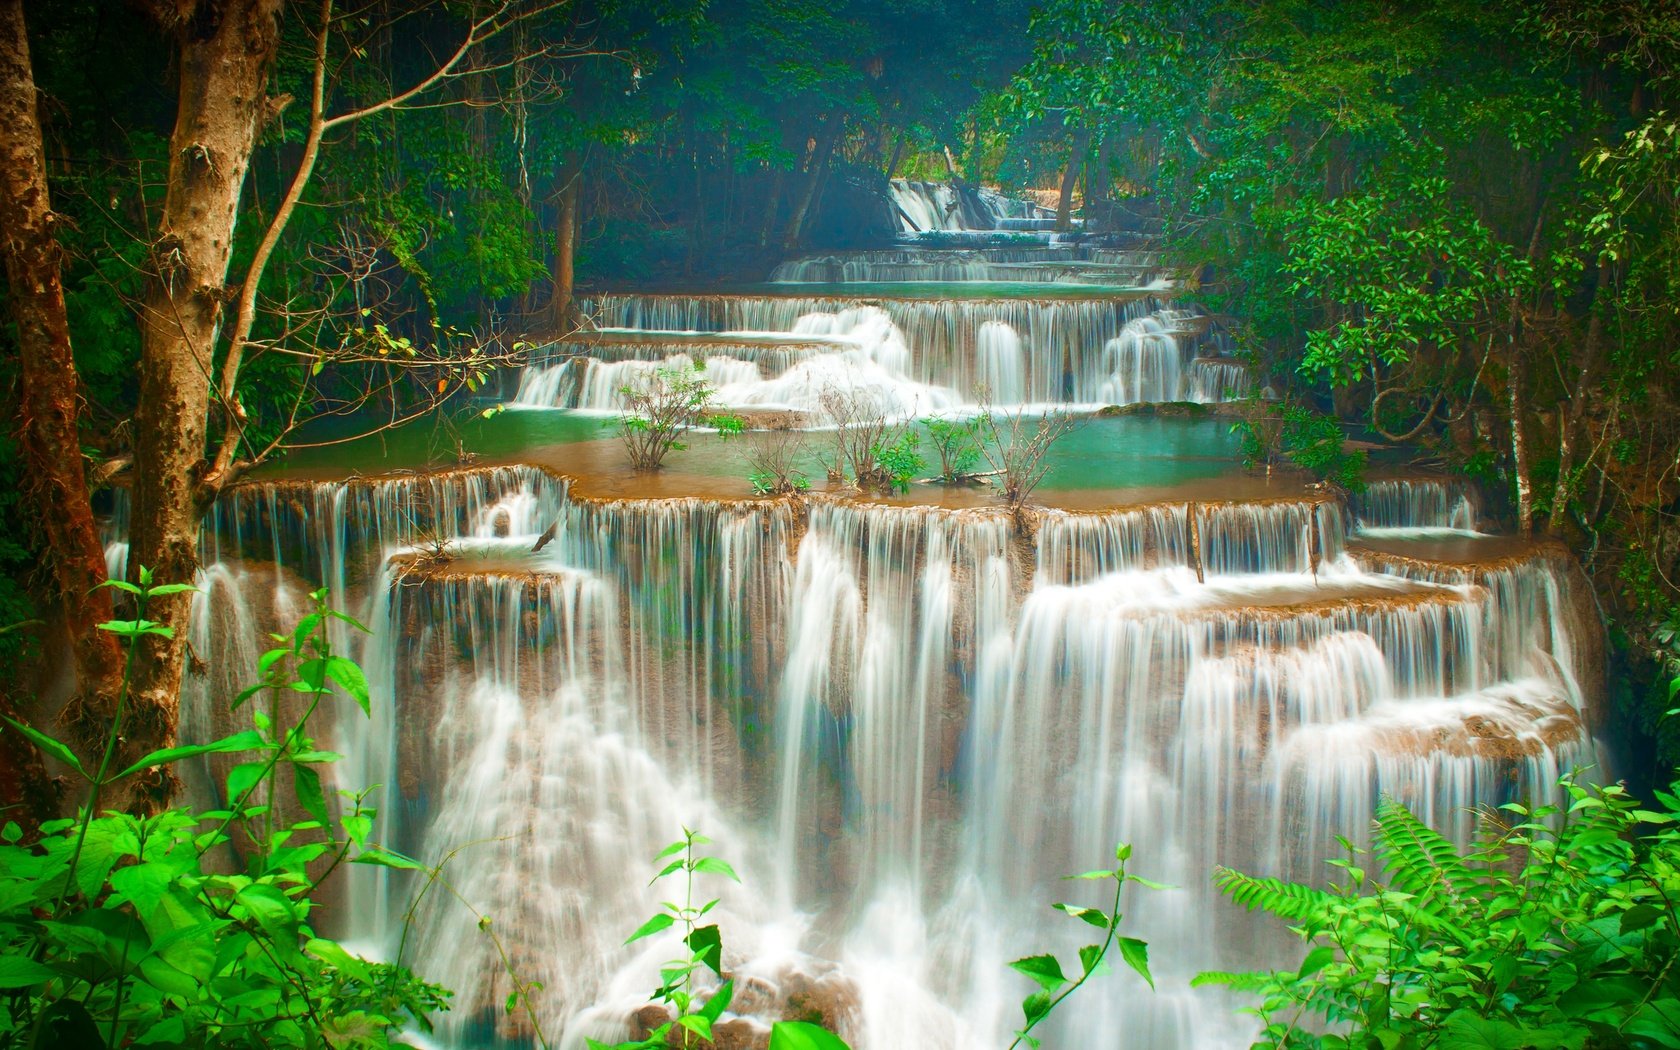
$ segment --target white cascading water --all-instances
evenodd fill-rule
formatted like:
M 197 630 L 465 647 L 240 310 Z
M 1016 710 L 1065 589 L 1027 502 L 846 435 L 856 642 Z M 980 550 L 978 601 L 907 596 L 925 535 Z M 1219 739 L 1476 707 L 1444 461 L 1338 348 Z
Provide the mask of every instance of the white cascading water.
M 181 718 L 184 734 L 222 732 L 235 679 L 251 676 L 261 633 L 282 627 L 320 586 L 373 629 L 366 638 L 338 624 L 332 642 L 367 668 L 375 700 L 371 719 L 344 703 L 315 734 L 346 757 L 332 773 L 341 788 L 378 786 L 376 840 L 445 868 L 459 899 L 392 869 L 355 865 L 318 918 L 368 953 L 402 960 L 457 992 L 434 1042 L 452 1048 L 523 1045 L 530 1034 L 506 1016 L 504 954 L 523 980 L 544 984 L 534 1001 L 546 1037 L 566 1050 L 627 1036 L 678 945 L 673 934 L 622 945 L 668 894 L 647 886 L 652 855 L 686 826 L 705 830 L 745 884 L 708 883 L 738 995 L 718 1032 L 722 1050 L 759 1046 L 774 1019 L 818 1015 L 860 1050 L 960 1050 L 1007 1046 L 1030 985 L 1007 961 L 1089 941 L 1049 903 L 1106 904 L 1062 875 L 1110 864 L 1116 841 L 1134 843 L 1133 870 L 1173 888 L 1127 892 L 1125 933 L 1149 940 L 1157 992 L 1123 971 L 1095 978 L 1042 1033 L 1047 1045 L 1179 1050 L 1245 1046 L 1253 1031 L 1228 1000 L 1187 987 L 1202 968 L 1298 965 L 1300 948 L 1220 899 L 1209 878 L 1219 863 L 1263 875 L 1322 879 L 1338 832 L 1359 841 L 1380 795 L 1398 797 L 1462 840 L 1470 807 L 1542 794 L 1560 772 L 1596 760 L 1601 630 L 1578 569 L 1560 549 L 1501 546 L 1498 559 L 1447 561 L 1438 546 L 1482 543 L 1468 487 L 1430 478 L 1381 481 L 1350 503 L 1329 495 L 1252 501 L 1171 499 L 1095 512 L 968 510 L 878 504 L 821 493 L 802 500 L 579 499 L 563 477 L 512 465 L 325 482 L 247 481 L 222 496 L 206 526 L 193 648 L 214 672 L 189 671 Z M 608 295 L 583 304 L 612 328 L 672 332 L 670 340 L 608 332 L 526 374 L 522 402 L 608 410 L 637 369 L 705 359 L 726 403 L 809 406 L 828 385 L 867 386 L 908 413 L 968 404 L 984 389 L 995 403 L 1224 399 L 1248 381 L 1190 315 L 1141 297 L 992 300 L 763 296 Z M 113 567 L 126 561 L 121 500 L 106 535 Z M 997 205 L 992 223 L 1042 221 L 1030 208 Z M 198 766 L 192 783 L 213 796 L 216 766 Z
M 619 944 L 656 904 L 642 884 L 647 858 L 686 822 L 711 831 L 748 885 L 724 894 L 725 956 L 760 988 L 736 1017 L 746 1032 L 815 1002 L 860 1050 L 1004 1045 L 1022 989 L 1005 966 L 1010 957 L 1076 944 L 1045 905 L 1069 892 L 1056 876 L 1100 864 L 1116 840 L 1136 843 L 1135 871 L 1177 888 L 1131 900 L 1129 932 L 1150 940 L 1160 992 L 1105 976 L 1046 1035 L 1057 1045 L 1098 1045 L 1121 1024 L 1139 1046 L 1167 1049 L 1242 1044 L 1242 1021 L 1184 984 L 1198 968 L 1264 962 L 1255 923 L 1220 903 L 1207 878 L 1215 863 L 1289 877 L 1316 877 L 1338 831 L 1357 837 L 1379 793 L 1399 797 L 1462 837 L 1467 807 L 1540 792 L 1557 774 L 1594 757 L 1583 714 L 1593 676 L 1591 634 L 1568 563 L 1553 553 L 1464 568 L 1348 549 L 1346 512 L 1338 502 L 1170 503 L 1092 514 L 1045 513 L 1026 548 L 1006 515 L 815 500 L 800 527 L 785 502 L 571 501 L 561 480 L 521 467 L 340 483 L 241 485 L 218 506 L 195 644 L 219 668 L 251 668 L 250 638 L 302 608 L 302 591 L 325 578 L 357 601 L 374 637 L 342 640 L 370 669 L 378 705 L 372 720 L 341 710 L 326 735 L 348 757 L 335 773 L 343 784 L 384 784 L 379 838 L 429 861 L 451 854 L 452 882 L 477 912 L 440 893 L 402 924 L 415 883 L 385 869 L 356 870 L 345 904 L 356 943 L 404 958 L 458 991 L 442 1045 L 476 1045 L 521 1034 L 495 1021 L 509 985 L 477 916 L 486 913 L 522 978 L 542 980 L 544 1031 L 565 1046 L 626 1035 L 671 944 L 633 952 Z M 205 714 L 233 684 L 191 678 L 182 725 L 206 733 L 226 719 Z M 1447 498 L 1413 481 L 1415 509 Z M 528 549 L 550 523 L 557 536 L 539 555 Z
M 1198 357 L 1208 337 L 1192 310 L 1164 307 L 1149 297 L 1004 300 L 887 298 L 872 301 L 843 297 L 609 295 L 586 301 L 584 308 L 615 329 L 668 334 L 674 346 L 682 345 L 684 332 L 780 333 L 790 340 L 822 339 L 799 355 L 754 360 L 761 382 L 756 384 L 730 348 L 719 348 L 711 359 L 726 362 L 717 403 L 737 407 L 811 407 L 822 390 L 831 386 L 866 385 L 888 404 L 917 404 L 919 412 L 977 403 L 986 391 L 992 404 L 1059 403 L 1086 405 L 1233 400 L 1249 392 L 1246 370 L 1236 362 Z M 623 377 L 646 364 L 630 360 L 605 361 L 593 358 L 528 367 L 514 404 L 526 407 L 613 408 Z M 671 361 L 693 352 L 672 350 Z

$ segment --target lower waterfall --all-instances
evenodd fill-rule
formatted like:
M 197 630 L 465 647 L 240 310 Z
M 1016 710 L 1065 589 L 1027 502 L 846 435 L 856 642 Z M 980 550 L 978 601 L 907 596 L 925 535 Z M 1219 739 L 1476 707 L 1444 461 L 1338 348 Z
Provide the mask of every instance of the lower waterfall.
M 1004 1047 L 1016 1021 L 1013 957 L 1082 944 L 1051 902 L 1100 905 L 1059 876 L 1105 865 L 1118 841 L 1134 843 L 1133 871 L 1171 888 L 1127 891 L 1125 932 L 1149 940 L 1158 991 L 1122 975 L 1099 978 L 1045 1034 L 1049 1046 L 1127 1045 L 1164 1050 L 1245 1045 L 1246 1027 L 1219 996 L 1187 988 L 1196 970 L 1290 961 L 1290 947 L 1218 897 L 1209 879 L 1215 864 L 1292 878 L 1321 878 L 1337 832 L 1359 837 L 1378 796 L 1395 796 L 1460 838 L 1470 831 L 1468 808 L 1544 793 L 1559 773 L 1595 762 L 1599 629 L 1568 556 L 1544 546 L 1454 562 L 1400 532 L 1471 524 L 1462 488 L 1426 479 L 1374 490 L 1351 507 L 1329 496 L 1247 502 L 1165 501 L 1096 512 L 965 510 L 877 504 L 820 493 L 801 500 L 582 499 L 564 479 L 532 467 L 491 467 L 338 482 L 247 482 L 222 500 L 207 531 L 195 651 L 211 655 L 216 681 L 190 674 L 182 726 L 218 732 L 230 717 L 216 699 L 255 671 L 255 637 L 286 622 L 321 584 L 373 630 L 334 639 L 365 665 L 375 692 L 373 718 L 340 710 L 327 732 L 341 788 L 377 786 L 378 840 L 444 868 L 450 892 L 429 892 L 414 874 L 358 865 L 330 918 L 364 951 L 402 960 L 457 992 L 439 1046 L 517 1045 L 528 1034 L 497 1025 L 509 985 L 483 916 L 523 980 L 539 980 L 543 1030 L 563 1048 L 626 1035 L 673 944 L 621 942 L 656 908 L 649 859 L 687 825 L 707 832 L 744 881 L 716 884 L 726 960 L 741 989 L 731 1013 L 748 1035 L 782 1016 L 820 1016 L 861 1050 Z

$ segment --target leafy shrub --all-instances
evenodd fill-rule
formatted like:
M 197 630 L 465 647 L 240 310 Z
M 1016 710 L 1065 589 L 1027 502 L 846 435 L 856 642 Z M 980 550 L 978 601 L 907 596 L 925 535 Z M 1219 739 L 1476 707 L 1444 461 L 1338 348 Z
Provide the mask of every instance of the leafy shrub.
M 926 464 L 919 452 L 919 438 L 915 432 L 904 428 L 890 444 L 876 444 L 872 449 L 875 469 L 867 480 L 870 486 L 884 490 L 902 493 L 908 490 L 910 484 Z
M 709 421 L 727 437 L 741 432 L 745 422 L 738 416 L 725 415 L 708 417 L 705 411 L 715 397 L 715 390 L 706 380 L 703 368 L 689 365 L 657 367 L 641 373 L 618 390 L 625 410 L 615 421 L 633 468 L 637 470 L 658 470 L 667 454 L 687 448 L 681 439 L 693 427 Z
M 820 394 L 819 403 L 823 411 L 836 425 L 834 462 L 830 477 L 844 478 L 848 473 L 860 488 L 904 492 L 924 463 L 918 452 L 919 440 L 906 422 L 892 422 L 875 395 L 866 390 L 831 388 Z
M 1263 466 L 1269 474 L 1272 467 L 1284 461 L 1351 492 L 1364 491 L 1367 456 L 1363 450 L 1347 450 L 1340 424 L 1333 416 L 1323 415 L 1302 406 L 1263 401 L 1254 397 L 1243 403 L 1242 415 L 1230 430 L 1240 438 L 1239 450 L 1245 465 L 1251 467 Z
M 220 740 L 153 751 L 124 770 L 111 771 L 129 685 L 125 676 L 102 760 L 91 773 L 63 743 L 12 720 L 7 723 L 88 784 L 87 801 L 77 818 L 46 823 L 32 844 L 14 822 L 0 828 L 0 988 L 0 1044 L 38 1046 L 382 1047 L 409 1025 L 430 1031 L 429 1015 L 446 1007 L 448 994 L 398 965 L 365 961 L 311 929 L 312 893 L 343 862 L 422 867 L 366 841 L 374 816 L 358 795 L 335 821 L 329 813 L 316 768 L 337 759 L 306 735 L 312 714 L 336 693 L 369 710 L 368 686 L 356 664 L 332 652 L 325 627 L 334 620 L 362 627 L 324 604 L 324 592 L 316 592 L 316 608 L 261 658 L 264 680 L 241 694 L 236 707 L 263 690 L 301 699 L 306 708 L 293 726 L 278 726 L 268 714 L 253 712 L 253 728 Z M 209 754 L 241 754 L 228 776 L 226 809 L 201 813 L 177 807 L 146 818 L 99 810 L 104 789 L 149 768 Z M 143 567 L 137 584 L 110 582 L 136 598 L 136 619 L 103 624 L 134 652 L 150 636 L 168 636 L 170 628 L 145 619 L 150 599 L 192 588 L 154 584 Z M 304 820 L 281 821 L 278 771 L 285 767 Z M 224 875 L 210 857 L 231 850 L 244 870 Z
M 1216 879 L 1233 901 L 1283 918 L 1310 946 L 1300 967 L 1270 973 L 1202 973 L 1194 983 L 1226 986 L 1257 995 L 1263 1035 L 1254 1045 L 1272 1050 L 1346 1050 L 1353 1047 L 1513 1050 L 1680 1047 L 1680 833 L 1675 826 L 1680 797 L 1658 791 L 1662 811 L 1645 811 L 1618 786 L 1591 788 L 1564 779 L 1566 806 L 1531 809 L 1512 803 L 1486 815 L 1475 845 L 1462 852 L 1393 799 L 1381 803 L 1374 825 L 1374 858 L 1343 840 L 1349 857 L 1332 862 L 1344 880 L 1326 889 L 1221 870 Z
M 930 418 L 924 421 L 932 445 L 940 463 L 940 479 L 946 482 L 956 482 L 969 476 L 981 460 L 981 424 L 979 419 L 959 420 Z

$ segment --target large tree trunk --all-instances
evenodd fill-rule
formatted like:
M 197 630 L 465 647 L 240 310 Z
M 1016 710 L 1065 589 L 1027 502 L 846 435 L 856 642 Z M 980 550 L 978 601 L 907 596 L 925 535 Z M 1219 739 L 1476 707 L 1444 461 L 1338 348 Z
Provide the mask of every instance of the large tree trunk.
M 158 582 L 188 582 L 197 567 L 198 526 L 207 495 L 200 484 L 205 471 L 212 368 L 225 303 L 232 299 L 226 280 L 245 178 L 256 140 L 271 106 L 265 87 L 278 43 L 281 0 L 207 0 L 189 16 L 160 3 L 159 21 L 176 32 L 178 44 L 178 111 L 171 139 L 165 203 L 151 251 L 151 271 L 141 312 L 140 394 L 136 413 L 131 576 L 137 566 L 149 566 Z M 153 605 L 154 617 L 173 628 L 172 639 L 153 639 L 138 662 L 128 743 L 137 752 L 174 738 L 189 605 L 186 595 L 174 595 Z
M 18 432 L 29 485 L 28 497 L 44 535 L 55 611 L 74 654 L 76 702 L 70 707 L 73 735 L 88 750 L 100 738 L 120 681 L 122 656 L 113 636 L 95 627 L 113 615 L 109 591 L 99 586 L 107 577 L 103 550 L 91 510 L 79 435 L 80 384 L 72 355 L 56 235 L 57 217 L 52 213 L 22 1 L 0 0 L 0 230 L 11 312 L 17 330 L 20 425 Z
M 844 127 L 844 117 L 836 113 L 828 118 L 814 145 L 803 186 L 787 225 L 783 240 L 783 249 L 792 250 L 799 246 L 808 215 L 821 187 L 830 156 L 839 139 Z
M 1090 140 L 1089 132 L 1079 132 L 1075 136 L 1067 164 L 1062 175 L 1055 222 L 1055 228 L 1059 231 L 1070 230 L 1073 190 L 1078 176 L 1083 167 Z
M 574 318 L 575 257 L 578 225 L 578 208 L 582 177 L 581 170 L 574 166 L 568 166 L 566 180 L 559 194 L 557 227 L 555 237 L 555 267 L 553 276 L 552 315 L 558 334 L 562 335 L 573 326 Z

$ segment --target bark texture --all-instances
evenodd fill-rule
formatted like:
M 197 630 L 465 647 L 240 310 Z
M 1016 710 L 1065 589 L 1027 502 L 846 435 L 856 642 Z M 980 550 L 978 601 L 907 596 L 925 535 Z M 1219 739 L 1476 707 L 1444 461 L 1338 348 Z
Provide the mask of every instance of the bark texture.
M 573 169 L 559 195 L 558 216 L 555 237 L 555 266 L 553 278 L 552 312 L 555 325 L 562 334 L 572 326 L 575 277 L 575 258 L 578 223 L 578 207 L 582 177 L 580 172 Z
M 165 204 L 151 251 L 151 270 L 141 317 L 140 395 L 136 415 L 131 566 L 146 565 L 160 582 L 190 582 L 195 571 L 199 518 L 212 494 L 203 486 L 216 345 L 225 307 L 237 294 L 226 286 L 234 232 L 251 155 L 271 105 L 266 89 L 278 42 L 282 0 L 203 0 L 195 5 L 157 4 L 153 14 L 176 36 L 178 48 L 178 110 L 172 137 Z M 153 640 L 138 663 L 133 700 L 130 745 L 138 751 L 173 739 L 185 644 L 188 597 L 177 594 L 155 604 L 156 618 L 176 628 L 173 640 Z
M 1090 142 L 1090 133 L 1081 131 L 1075 136 L 1067 164 L 1061 178 L 1055 222 L 1055 228 L 1060 231 L 1065 231 L 1071 228 L 1071 220 L 1073 191 L 1079 175 L 1083 169 Z
M 121 654 L 113 636 L 95 627 L 113 614 L 109 591 L 98 586 L 107 578 L 103 549 L 91 510 L 79 434 L 80 386 L 74 363 L 62 283 L 56 216 L 52 212 L 22 0 L 0 0 L 0 232 L 11 310 L 18 337 L 19 436 L 33 506 L 37 508 L 52 579 L 54 610 L 74 651 L 74 736 L 95 739 L 120 681 Z

